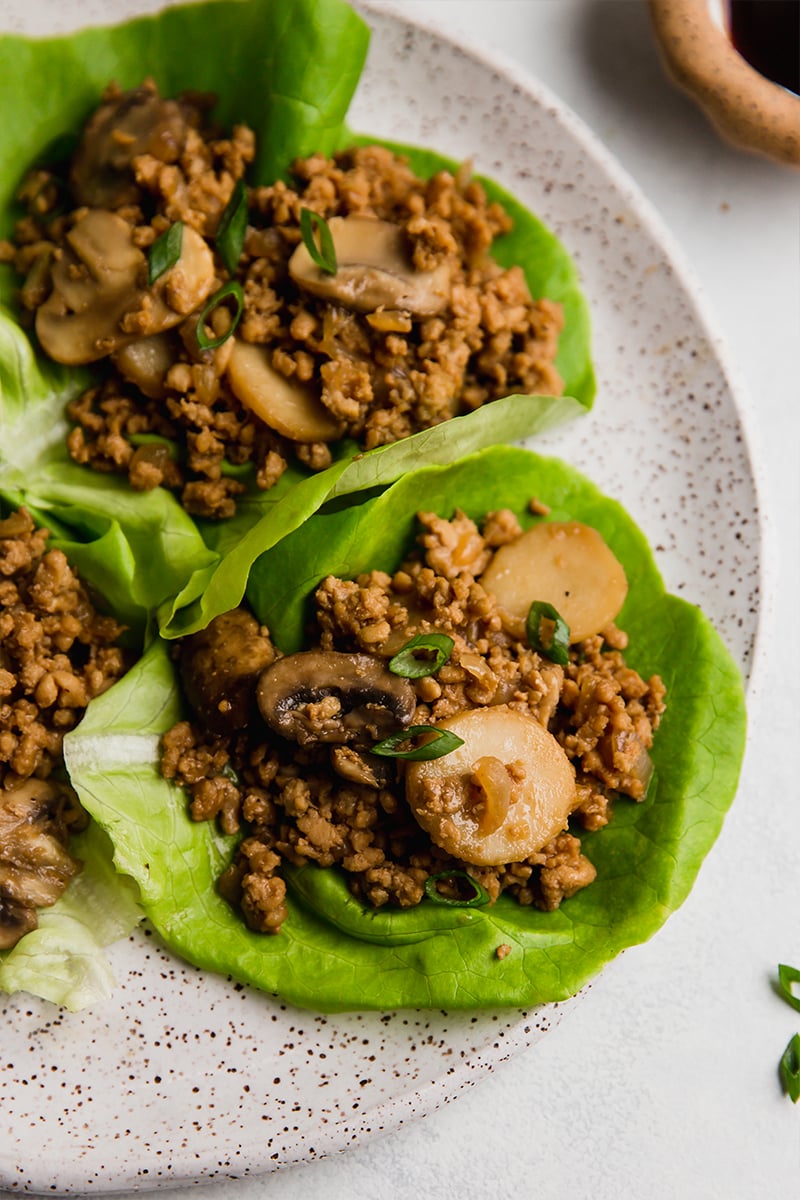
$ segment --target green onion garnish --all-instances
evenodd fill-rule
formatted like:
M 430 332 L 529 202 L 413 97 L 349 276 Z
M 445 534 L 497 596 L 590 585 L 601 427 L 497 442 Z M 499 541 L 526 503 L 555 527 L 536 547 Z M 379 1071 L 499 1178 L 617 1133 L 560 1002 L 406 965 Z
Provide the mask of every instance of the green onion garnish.
M 436 759 L 451 752 L 463 744 L 463 740 L 450 731 L 430 725 L 416 725 L 392 735 L 371 747 L 371 752 L 378 755 L 410 761 L 424 761 Z M 403 750 L 398 748 L 415 737 L 428 734 L 435 735 L 421 745 L 413 749 Z
M 228 459 L 223 459 L 220 464 L 220 472 L 222 476 L 234 479 L 243 479 L 248 477 L 252 474 L 254 469 L 252 461 L 247 461 L 240 464 L 231 463 Z
M 232 280 L 226 284 L 213 295 L 201 313 L 195 328 L 195 333 L 198 345 L 203 350 L 216 349 L 231 337 L 241 318 L 244 306 L 244 295 L 241 285 L 236 281 Z M 209 338 L 205 331 L 205 318 L 224 301 L 231 297 L 236 302 L 236 310 L 229 328 L 225 333 L 216 338 Z
M 481 907 L 489 903 L 490 898 L 488 893 L 479 882 L 464 871 L 458 870 L 451 870 L 429 876 L 425 882 L 424 887 L 426 896 L 435 903 L 451 907 Z M 443 896 L 436 886 L 439 881 L 453 881 L 451 880 L 465 881 L 473 890 L 474 894 L 469 899 L 454 899 Z
M 800 1034 L 795 1034 L 788 1044 L 780 1061 L 780 1076 L 784 1089 L 795 1104 L 800 1098 Z
M 447 635 L 434 633 L 418 635 L 410 639 L 388 663 L 388 669 L 394 674 L 407 678 L 419 678 L 435 674 L 449 658 L 454 646 L 454 640 Z
M 304 207 L 300 211 L 300 225 L 303 242 L 310 256 L 316 265 L 325 273 L 335 275 L 338 269 L 335 249 L 331 232 L 328 223 L 323 217 L 309 209 Z M 318 246 L 315 235 L 318 231 L 319 238 Z
M 239 776 L 235 769 L 230 762 L 226 762 L 221 769 L 221 775 L 236 786 L 239 786 L 240 782 Z
M 161 445 L 168 449 L 170 457 L 173 461 L 178 461 L 181 456 L 180 450 L 177 442 L 158 434 L 144 432 L 130 435 L 129 440 L 131 444 L 137 447 L 143 447 L 153 445 L 157 446 Z
M 236 182 L 227 205 L 221 216 L 215 237 L 215 245 L 229 274 L 234 275 L 242 252 L 247 224 L 247 194 L 244 182 L 241 178 Z
M 530 646 L 553 662 L 563 666 L 569 662 L 569 627 L 554 607 L 546 601 L 534 601 L 531 605 L 526 622 L 526 634 Z
M 154 241 L 150 248 L 148 259 L 148 282 L 151 286 L 177 263 L 181 256 L 182 248 L 183 222 L 176 221 Z
M 792 983 L 800 983 L 800 969 L 783 964 L 779 964 L 778 970 L 779 978 L 779 991 L 782 996 L 795 1010 L 800 1011 L 800 995 L 795 995 L 792 989 Z

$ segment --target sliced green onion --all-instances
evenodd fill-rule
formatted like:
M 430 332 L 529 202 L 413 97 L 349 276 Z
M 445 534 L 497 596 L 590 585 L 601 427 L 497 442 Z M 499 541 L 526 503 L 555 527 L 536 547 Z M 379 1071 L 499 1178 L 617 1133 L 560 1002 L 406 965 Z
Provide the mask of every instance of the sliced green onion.
M 230 275 L 234 276 L 243 248 L 247 224 L 247 192 L 244 182 L 241 178 L 236 183 L 219 223 L 215 237 L 215 245 Z
M 226 284 L 213 295 L 201 313 L 195 328 L 195 333 L 198 345 L 202 350 L 215 349 L 228 340 L 233 334 L 241 318 L 244 306 L 244 295 L 241 285 L 236 281 L 232 280 Z M 236 302 L 236 310 L 229 329 L 218 338 L 210 338 L 206 335 L 204 326 L 207 316 L 223 302 L 230 297 Z
M 246 478 L 252 473 L 254 469 L 252 461 L 247 461 L 240 464 L 231 463 L 228 459 L 223 459 L 220 465 L 220 472 L 222 476 L 228 477 L 234 479 L 241 479 Z
M 408 728 L 390 736 L 371 747 L 371 752 L 378 755 L 410 761 L 425 761 L 439 758 L 451 752 L 463 744 L 463 740 L 448 730 L 430 725 L 416 725 Z M 422 745 L 408 750 L 398 749 L 407 742 L 418 736 L 428 734 L 434 735 Z
M 180 457 L 180 450 L 177 442 L 158 434 L 148 433 L 138 433 L 130 435 L 129 440 L 131 444 L 137 447 L 142 447 L 152 445 L 163 445 L 168 449 L 171 459 L 178 461 Z
M 237 772 L 230 762 L 226 762 L 221 769 L 221 775 L 236 786 L 239 786 L 240 780 Z
M 565 665 L 569 662 L 569 627 L 555 608 L 546 601 L 534 601 L 531 605 L 526 622 L 526 636 L 531 647 L 556 664 Z
M 800 969 L 789 966 L 785 964 L 779 964 L 778 970 L 779 978 L 779 990 L 781 995 L 795 1010 L 800 1011 L 800 995 L 795 995 L 792 988 L 792 983 L 800 983 Z
M 335 275 L 338 269 L 335 249 L 331 232 L 327 221 L 318 214 L 305 207 L 300 210 L 300 226 L 304 245 L 315 264 L 325 273 Z M 318 246 L 315 235 L 318 231 L 319 238 Z
M 435 633 L 427 633 L 412 637 L 388 663 L 388 669 L 394 674 L 407 678 L 419 678 L 435 674 L 449 658 L 454 646 L 454 640 L 447 635 Z
M 784 1089 L 795 1104 L 800 1098 L 800 1034 L 795 1034 L 788 1044 L 780 1061 L 780 1076 Z
M 481 884 L 466 872 L 461 870 L 450 870 L 429 876 L 425 882 L 424 887 L 426 896 L 435 903 L 450 907 L 482 907 L 489 903 L 490 898 L 488 893 Z M 468 899 L 453 899 L 443 896 L 436 886 L 439 881 L 454 881 L 452 880 L 464 881 L 473 889 L 474 895 Z
M 179 261 L 182 250 L 183 225 L 181 221 L 176 221 L 151 244 L 148 259 L 148 282 L 150 287 Z

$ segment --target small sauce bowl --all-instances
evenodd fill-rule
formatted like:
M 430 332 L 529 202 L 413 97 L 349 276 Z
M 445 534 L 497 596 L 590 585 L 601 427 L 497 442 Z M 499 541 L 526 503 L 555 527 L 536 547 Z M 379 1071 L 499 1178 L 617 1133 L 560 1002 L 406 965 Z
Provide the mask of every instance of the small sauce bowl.
M 740 42 L 742 52 L 734 46 L 729 4 L 723 0 L 649 0 L 652 21 L 667 69 L 674 80 L 697 101 L 722 136 L 737 146 L 760 153 L 780 162 L 800 167 L 800 95 L 763 74 L 746 60 L 746 46 Z M 773 4 L 753 4 L 751 16 L 763 23 L 777 12 Z

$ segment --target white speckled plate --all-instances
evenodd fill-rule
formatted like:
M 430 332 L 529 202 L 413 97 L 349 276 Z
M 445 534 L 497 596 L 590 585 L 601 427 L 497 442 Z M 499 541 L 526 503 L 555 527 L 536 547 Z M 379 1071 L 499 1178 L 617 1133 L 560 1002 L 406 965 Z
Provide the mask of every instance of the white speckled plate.
M 2 1003 L 0 1185 L 12 1191 L 101 1193 L 242 1177 L 327 1155 L 430 1111 L 554 1025 L 560 1006 L 538 1011 L 451 1016 L 441 1012 L 314 1016 L 185 966 L 165 953 L 143 931 L 111 952 L 120 986 L 112 999 L 85 1015 L 70 1015 L 22 995 Z M 386 13 L 370 13 L 374 33 L 369 62 L 350 117 L 353 128 L 430 145 L 456 157 L 472 157 L 478 170 L 494 175 L 554 227 L 576 257 L 592 307 L 599 391 L 594 413 L 577 424 L 547 437 L 544 448 L 573 462 L 632 511 L 653 543 L 669 589 L 703 606 L 748 675 L 757 625 L 761 550 L 756 491 L 739 410 L 727 367 L 691 283 L 652 212 L 608 154 L 561 104 L 518 70 L 477 56 Z M 0 0 L 0 29 L 37 32 L 108 20 L 111 6 L 100 1 Z M 113 18 L 160 7 L 150 0 L 116 0 Z

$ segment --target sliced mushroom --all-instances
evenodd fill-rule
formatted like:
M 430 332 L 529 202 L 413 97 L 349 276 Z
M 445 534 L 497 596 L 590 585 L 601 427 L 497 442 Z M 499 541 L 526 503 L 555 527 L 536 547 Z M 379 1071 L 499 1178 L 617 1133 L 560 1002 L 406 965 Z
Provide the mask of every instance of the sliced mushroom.
M 511 542 L 500 547 L 480 580 L 482 585 L 494 595 L 500 608 L 523 621 L 533 601 L 543 601 L 552 604 L 570 628 L 570 641 L 574 643 L 600 632 L 616 618 L 627 595 L 627 582 L 624 569 L 598 532 L 584 523 L 573 522 L 546 522 L 533 526 Z
M 7 950 L 12 948 L 29 932 L 38 927 L 38 917 L 35 909 L 15 902 L 0 893 L 0 950 Z
M 421 316 L 435 315 L 447 307 L 451 292 L 449 264 L 443 262 L 430 271 L 417 271 L 411 262 L 403 229 L 395 224 L 367 217 L 332 217 L 328 223 L 335 249 L 337 268 L 335 274 L 327 273 L 316 265 L 304 243 L 298 244 L 289 262 L 290 275 L 299 286 L 314 295 L 362 313 L 370 313 L 379 308 L 409 312 Z
M 189 636 L 182 643 L 180 662 L 180 676 L 186 698 L 202 722 L 215 733 L 231 733 L 248 725 L 254 706 L 254 690 L 259 675 L 275 658 L 275 648 L 254 617 L 243 609 L 235 609 L 214 618 L 205 629 Z
M 9 948 L 37 924 L 36 909 L 54 904 L 82 865 L 68 853 L 65 845 L 67 836 L 61 817 L 65 789 L 49 781 L 31 778 L 13 789 L 0 791 L 0 948 Z
M 90 209 L 66 234 L 66 240 L 54 258 L 51 271 L 52 293 L 36 313 L 36 332 L 45 351 L 53 360 L 72 366 L 96 361 L 141 336 L 141 332 L 124 330 L 122 323 L 126 315 L 146 308 L 147 334 L 154 334 L 176 326 L 187 314 L 199 307 L 212 291 L 215 283 L 213 256 L 201 235 L 184 226 L 180 260 L 149 289 L 141 286 L 146 277 L 146 261 L 143 252 L 134 244 L 132 227 L 118 215 L 101 209 Z
M 417 821 L 437 845 L 461 860 L 477 865 L 494 865 L 525 860 L 563 830 L 576 801 L 575 775 L 571 764 L 556 738 L 528 714 L 503 706 L 467 710 L 437 723 L 463 739 L 463 745 L 437 759 L 408 762 L 406 769 L 406 798 Z
M 185 142 L 187 130 L 186 115 L 178 102 L 161 98 L 154 83 L 148 80 L 140 87 L 113 95 L 98 108 L 87 124 L 72 161 L 70 181 L 77 202 L 84 205 L 112 208 L 136 202 L 139 194 L 132 167 L 133 158 L 145 153 L 165 163 L 177 162 Z
M 340 424 L 323 404 L 314 390 L 286 377 L 272 367 L 267 349 L 263 346 L 247 343 L 235 338 L 227 368 L 227 377 L 232 390 L 240 402 L 273 430 L 297 442 L 331 442 L 341 435 L 342 429 Z
M 413 718 L 416 704 L 415 691 L 407 679 L 393 675 L 373 656 L 329 651 L 305 651 L 279 659 L 261 675 L 257 690 L 258 707 L 270 728 L 283 737 L 303 745 L 323 743 L 368 745 L 399 729 L 408 728 Z

